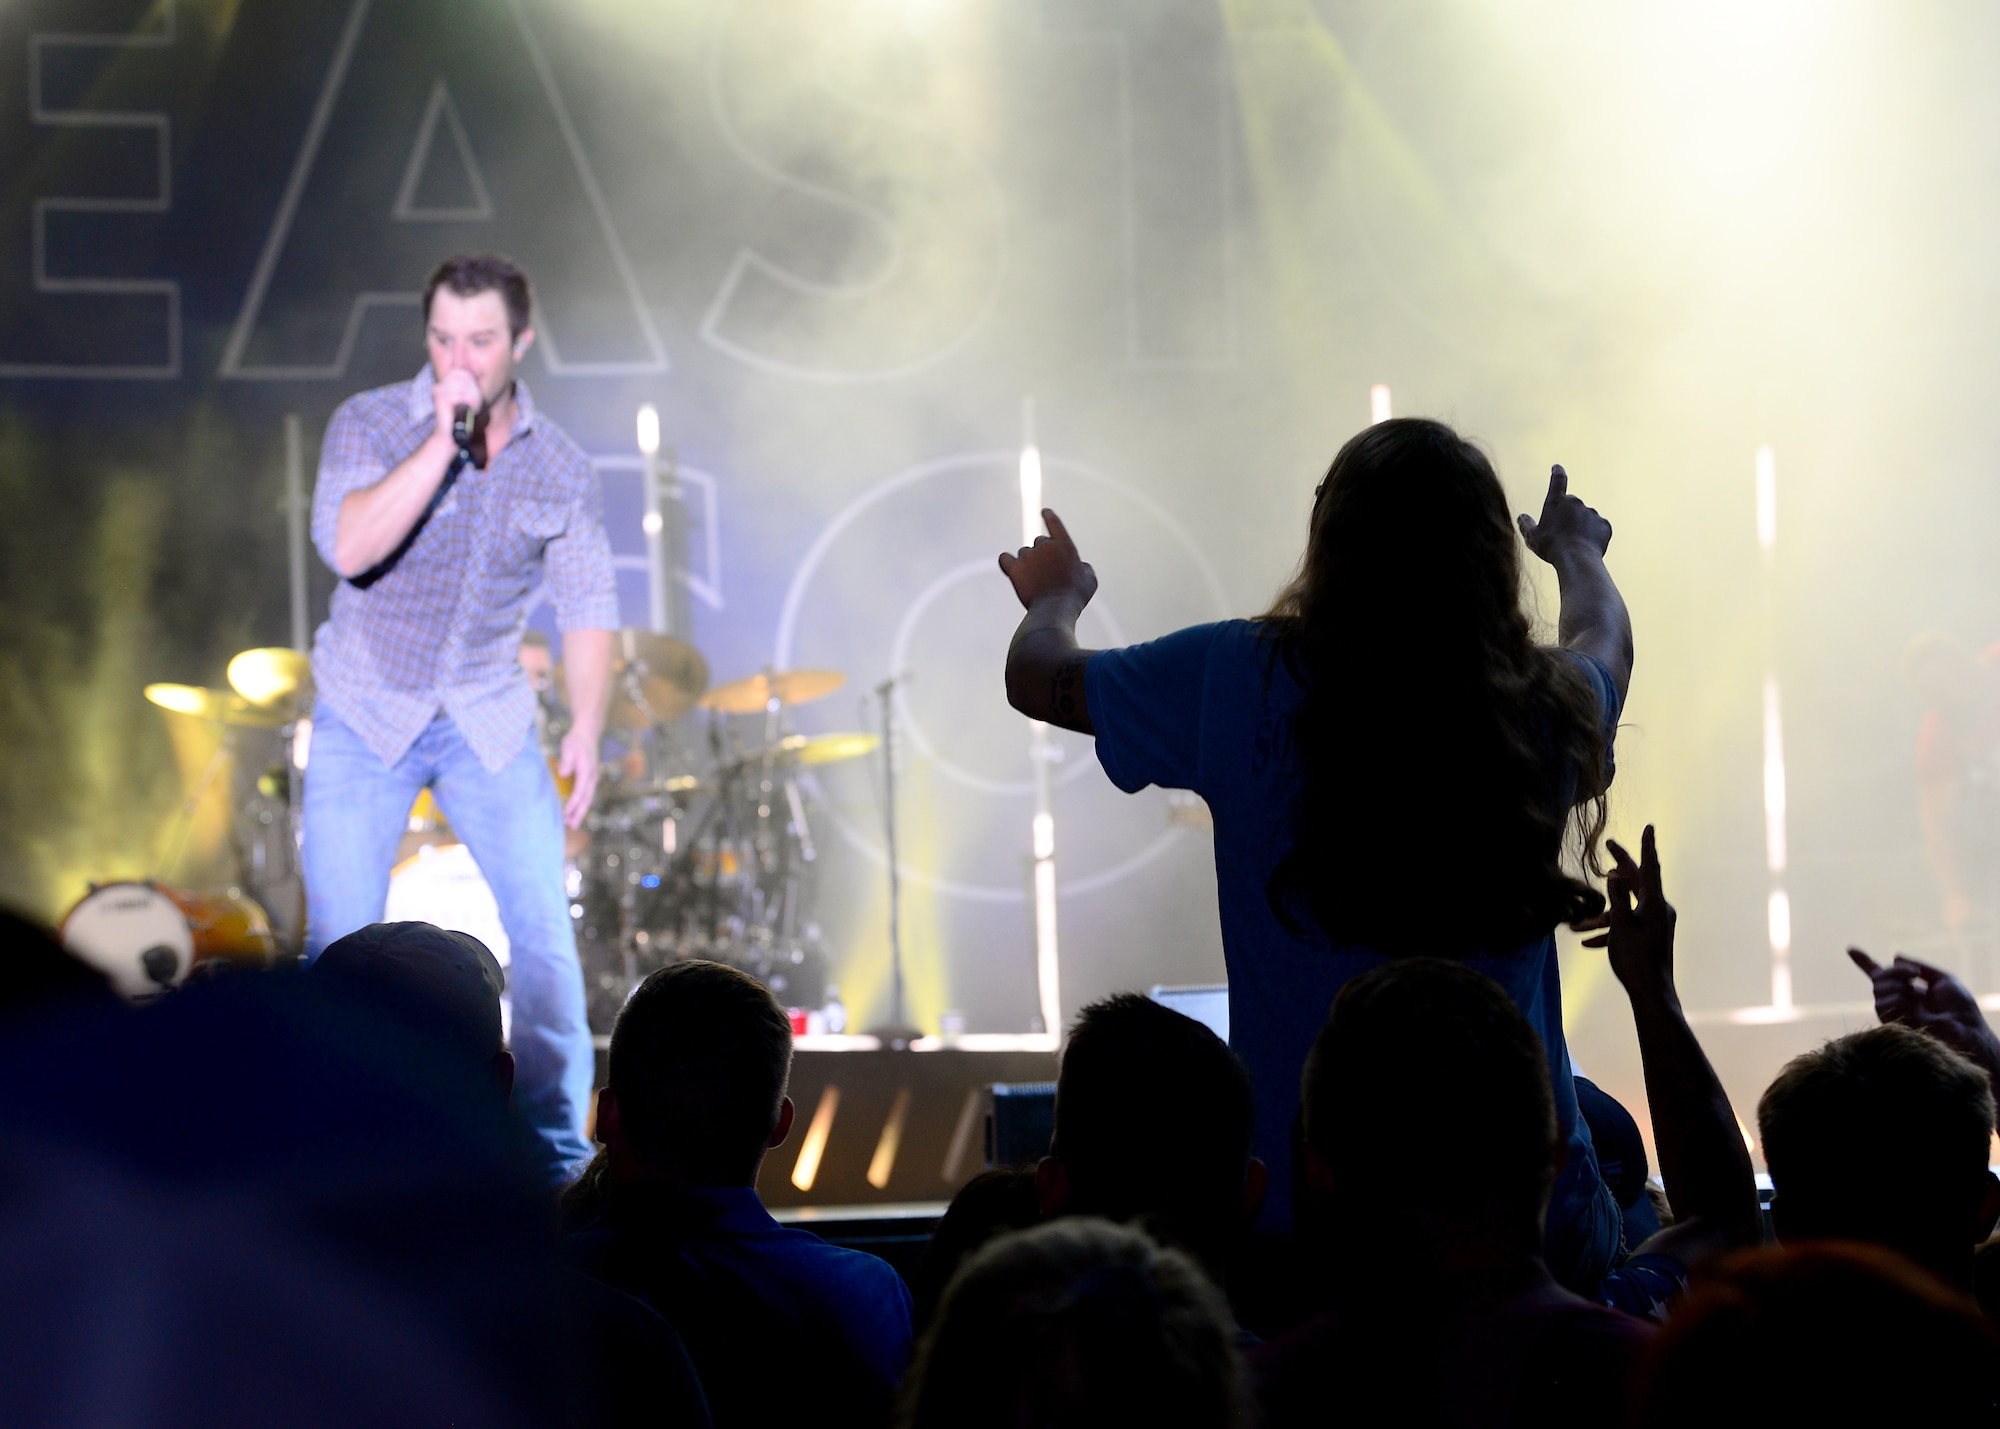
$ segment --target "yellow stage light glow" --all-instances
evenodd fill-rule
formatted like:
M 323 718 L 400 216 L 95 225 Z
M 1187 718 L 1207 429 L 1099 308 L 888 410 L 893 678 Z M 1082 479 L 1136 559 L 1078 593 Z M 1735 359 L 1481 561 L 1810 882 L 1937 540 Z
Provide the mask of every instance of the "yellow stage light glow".
M 824 1087 L 804 1138 L 791 1177 L 792 1184 L 801 1191 L 810 1192 L 814 1185 L 840 1101 L 840 1089 L 830 1082 Z

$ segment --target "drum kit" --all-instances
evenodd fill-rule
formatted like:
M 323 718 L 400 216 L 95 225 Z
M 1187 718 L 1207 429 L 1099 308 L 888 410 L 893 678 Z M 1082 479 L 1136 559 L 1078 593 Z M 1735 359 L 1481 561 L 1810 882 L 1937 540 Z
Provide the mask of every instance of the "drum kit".
M 699 957 L 726 962 L 754 975 L 788 1007 L 819 1008 L 827 999 L 825 956 L 814 915 L 816 850 L 803 771 L 869 754 L 880 742 L 872 733 L 801 735 L 790 726 L 794 707 L 829 696 L 846 681 L 834 670 L 766 671 L 710 688 L 706 661 L 693 648 L 669 636 L 626 629 L 617 633 L 608 726 L 624 755 L 605 764 L 584 837 L 572 841 L 566 874 L 593 1028 L 606 1032 L 628 993 L 648 972 L 680 958 Z M 558 743 L 569 718 L 556 700 L 563 681 L 553 671 L 541 695 L 545 749 Z M 699 714 L 702 724 L 691 740 L 689 716 Z
M 769 670 L 711 688 L 707 661 L 691 645 L 667 635 L 627 628 L 616 633 L 605 762 L 587 825 L 567 835 L 565 876 L 593 1029 L 604 1033 L 634 986 L 657 966 L 696 955 L 729 963 L 757 976 L 789 1007 L 818 1008 L 829 996 L 815 904 L 810 770 L 873 753 L 881 741 L 870 733 L 803 734 L 792 728 L 791 711 L 840 689 L 846 676 L 831 670 Z M 200 893 L 156 883 L 95 884 L 62 920 L 63 941 L 133 998 L 151 997 L 212 966 L 270 963 L 303 935 L 299 794 L 310 747 L 310 661 L 301 651 L 262 647 L 237 654 L 228 664 L 228 691 L 173 684 L 148 685 L 145 697 L 165 709 L 222 726 L 220 747 L 184 811 L 182 839 L 196 803 L 228 766 L 242 730 L 273 737 L 277 756 L 233 806 L 240 881 L 223 892 Z M 486 882 L 426 789 L 414 805 L 391 882 L 386 917 L 423 919 L 482 936 L 504 963 L 509 950 Z M 570 724 L 560 667 L 551 667 L 547 647 L 523 646 L 521 662 L 537 694 L 539 739 L 550 762 Z

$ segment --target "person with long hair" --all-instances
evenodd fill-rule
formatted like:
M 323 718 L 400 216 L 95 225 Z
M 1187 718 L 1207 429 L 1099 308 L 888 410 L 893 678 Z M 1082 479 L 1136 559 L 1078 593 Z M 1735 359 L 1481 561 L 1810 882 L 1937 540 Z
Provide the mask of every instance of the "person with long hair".
M 1369 427 L 1343 445 L 1316 493 L 1305 552 L 1296 575 L 1263 617 L 1196 626 L 1141 645 L 1099 652 L 1079 648 L 1074 627 L 1097 582 L 1056 513 L 1044 512 L 1049 534 L 999 562 L 1027 611 L 1007 652 L 1007 698 L 1023 714 L 1090 735 L 1111 782 L 1130 793 L 1152 784 L 1197 792 L 1212 810 L 1233 1045 L 1248 1064 L 1258 1101 L 1258 1153 L 1273 1169 L 1267 1225 L 1288 1224 L 1290 1140 L 1304 1058 L 1346 979 L 1399 953 L 1462 957 L 1506 987 L 1545 1042 L 1566 1156 L 1550 1211 L 1550 1266 L 1567 1284 L 1592 1285 L 1617 1255 L 1621 1226 L 1577 1108 L 1564 1039 L 1553 927 L 1601 913 L 1604 899 L 1579 874 L 1597 873 L 1612 737 L 1633 663 L 1629 616 L 1603 561 L 1612 526 L 1568 490 L 1564 468 L 1553 468 L 1541 517 L 1511 521 L 1502 484 L 1484 453 L 1440 422 L 1398 418 Z M 1523 600 L 1522 542 L 1556 569 L 1561 596 L 1557 646 L 1538 645 Z M 1438 1135 L 1451 1135 L 1450 1108 L 1439 1108 Z

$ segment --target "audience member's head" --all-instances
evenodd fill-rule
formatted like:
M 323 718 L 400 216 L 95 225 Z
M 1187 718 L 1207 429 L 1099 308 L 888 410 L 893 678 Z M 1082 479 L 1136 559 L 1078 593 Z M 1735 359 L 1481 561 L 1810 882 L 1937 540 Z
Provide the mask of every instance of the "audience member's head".
M 1645 1198 L 1650 1174 L 1648 1154 L 1636 1121 L 1623 1104 L 1589 1080 L 1580 1076 L 1573 1078 L 1580 1117 L 1588 1126 L 1603 1180 L 1619 1206 L 1629 1208 Z
M 1750 1425 L 1939 1425 L 1991 1423 L 2000 1397 L 2000 1337 L 1971 1302 L 1897 1255 L 1872 1245 L 1824 1243 L 1804 1247 L 1742 1251 L 1713 1266 L 1674 1311 L 1634 1386 L 1635 1422 L 1643 1429 Z
M 1071 1033 L 1060 1064 L 1051 1155 L 1041 1168 L 1043 1212 L 1072 1212 L 1123 1220 L 1151 1218 L 1158 1233 L 1204 1257 L 1213 1271 L 1231 1234 L 1254 1218 L 1264 1190 L 1264 1167 L 1251 1156 L 1255 1109 L 1247 1072 L 1231 1049 L 1205 1025 L 1143 996 L 1121 993 L 1084 1009 Z
M 1775 1190 L 1771 1210 L 1780 1241 L 1855 1240 L 1887 1245 L 1956 1285 L 1968 1282 L 1973 1249 L 2000 1220 L 2000 1186 L 1987 1167 L 1996 1108 L 1986 1074 L 1935 1039 L 1896 1023 L 1840 1037 L 1788 1063 L 1764 1094 L 1758 1108 L 1760 1135 Z
M 329 944 L 311 966 L 311 976 L 319 987 L 411 1029 L 471 1065 L 488 1067 L 503 1093 L 511 1089 L 515 1064 L 504 1044 L 500 1000 L 505 981 L 497 960 L 478 938 L 419 920 L 372 924 Z
M 1556 791 L 1577 791 L 1575 849 L 1594 870 L 1610 767 L 1599 697 L 1578 660 L 1538 642 L 1523 599 L 1522 539 L 1501 481 L 1485 454 L 1441 422 L 1395 417 L 1364 428 L 1341 447 L 1316 493 L 1300 571 L 1264 618 L 1286 664 L 1305 686 L 1290 732 L 1301 770 L 1292 846 L 1273 871 L 1267 892 L 1281 921 L 1316 922 L 1332 943 L 1410 955 L 1513 949 L 1564 922 L 1602 911 L 1604 899 L 1563 865 L 1572 801 Z M 1435 897 L 1436 871 L 1414 851 L 1429 846 L 1445 807 L 1462 857 L 1453 864 L 1452 897 Z M 1411 535 L 1422 532 L 1422 579 L 1412 579 Z
M 912 1284 L 913 1322 L 919 1332 L 932 1321 L 944 1293 L 964 1261 L 997 1236 L 1033 1226 L 1041 1220 L 1036 1171 L 1017 1167 L 994 1167 L 977 1174 L 960 1189 L 947 1208 L 931 1238 Z
M 1390 962 L 1346 982 L 1308 1058 L 1302 1079 L 1307 1181 L 1342 1260 L 1360 1265 L 1375 1257 L 1393 1257 L 1403 1267 L 1445 1269 L 1467 1255 L 1478 1265 L 1539 1255 L 1547 1204 L 1560 1149 L 1545 1053 L 1535 1032 L 1500 985 L 1459 961 L 1411 957 Z
M 691 959 L 659 969 L 642 982 L 620 1011 L 611 1037 L 608 1078 L 598 1102 L 598 1135 L 607 1148 L 613 1178 L 662 1180 L 684 1185 L 751 1185 L 767 1149 L 782 1142 L 792 1121 L 792 1103 L 785 1093 L 793 1049 L 789 1018 L 765 986 L 746 973 L 719 963 Z
M 0 908 L 0 1020 L 58 1003 L 111 1003 L 116 997 L 103 973 L 67 952 L 44 927 L 9 911 Z
M 292 976 L 246 975 L 190 983 L 146 1009 L 83 1009 L 10 1027 L 0 1046 L 0 1366 L 9 1429 L 91 1424 L 323 1426 L 452 1422 L 529 1427 L 563 1421 L 571 1371 L 545 1194 L 499 1100 L 435 1045 Z
M 1152 1429 L 1218 1429 L 1248 1423 L 1243 1375 L 1223 1300 L 1193 1260 L 1126 1227 L 1074 1216 L 999 1239 L 971 1258 L 952 1284 L 905 1380 L 901 1424 L 907 1429 L 1011 1429 L 1024 1424 L 1056 1429 L 1092 1429 L 1109 1424 L 1143 1424 Z

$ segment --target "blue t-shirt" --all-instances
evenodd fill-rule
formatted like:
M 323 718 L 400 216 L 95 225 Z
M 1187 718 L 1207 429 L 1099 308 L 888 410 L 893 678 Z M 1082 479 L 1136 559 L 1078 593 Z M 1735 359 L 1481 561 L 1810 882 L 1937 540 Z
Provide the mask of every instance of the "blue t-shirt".
M 1100 763 L 1116 787 L 1133 793 L 1151 784 L 1197 792 L 1212 810 L 1221 930 L 1229 986 L 1230 1042 L 1247 1066 L 1257 1101 L 1257 1151 L 1272 1171 L 1264 1225 L 1282 1229 L 1290 1220 L 1290 1132 L 1299 1105 L 1302 1065 L 1344 981 L 1387 960 L 1366 947 L 1335 948 L 1309 923 L 1295 934 L 1277 918 L 1266 895 L 1270 876 L 1293 842 L 1294 801 L 1301 777 L 1293 745 L 1293 722 L 1303 694 L 1262 623 L 1238 620 L 1192 627 L 1144 644 L 1098 652 L 1086 666 L 1086 697 Z M 1552 1235 L 1563 1216 L 1590 1214 L 1602 1188 L 1587 1127 L 1578 1112 L 1562 1026 L 1558 964 L 1552 932 L 1510 954 L 1466 959 L 1506 989 L 1541 1036 L 1548 1055 L 1559 1127 L 1570 1148 L 1551 1208 Z M 1601 696 L 1608 745 L 1620 705 L 1610 674 L 1597 660 L 1577 657 Z

